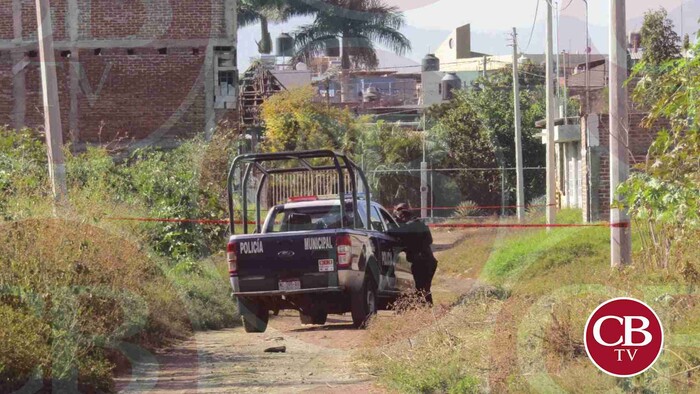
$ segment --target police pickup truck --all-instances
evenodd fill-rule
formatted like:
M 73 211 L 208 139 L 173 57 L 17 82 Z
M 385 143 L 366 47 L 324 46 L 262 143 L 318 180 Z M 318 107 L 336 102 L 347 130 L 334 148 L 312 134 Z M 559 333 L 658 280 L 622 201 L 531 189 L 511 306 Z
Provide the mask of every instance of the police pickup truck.
M 416 288 L 408 264 L 397 240 L 387 233 L 398 224 L 380 205 L 362 197 L 356 190 L 356 183 L 361 182 L 367 191 L 367 182 L 361 170 L 345 156 L 331 151 L 310 151 L 267 154 L 253 154 L 236 157 L 229 176 L 229 207 L 232 226 L 227 251 L 230 279 L 246 332 L 265 332 L 270 310 L 298 309 L 302 324 L 325 324 L 328 314 L 343 314 L 350 311 L 354 327 L 363 327 L 369 318 L 379 309 L 385 309 L 402 293 Z M 289 198 L 287 202 L 272 207 L 263 223 L 260 217 L 260 198 L 266 179 L 282 172 L 333 170 L 338 172 L 338 194 L 325 197 L 310 196 Z M 260 175 L 257 196 L 255 228 L 248 234 L 247 184 L 254 170 Z M 242 195 L 243 234 L 235 234 L 233 197 L 237 178 Z M 267 166 L 263 163 L 286 161 L 297 161 L 299 166 Z M 345 193 L 345 171 L 349 175 L 351 192 Z M 235 171 L 238 166 L 245 166 L 236 178 Z M 325 159 L 330 161 L 330 165 L 317 164 Z

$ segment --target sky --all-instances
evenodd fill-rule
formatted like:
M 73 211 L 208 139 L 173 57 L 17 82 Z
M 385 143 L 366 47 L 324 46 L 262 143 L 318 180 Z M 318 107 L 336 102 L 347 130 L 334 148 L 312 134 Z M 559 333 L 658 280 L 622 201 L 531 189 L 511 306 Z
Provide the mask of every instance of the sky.
M 546 0 L 492 0 L 487 2 L 462 0 L 384 0 L 386 4 L 396 6 L 404 12 L 407 24 L 402 31 L 412 42 L 413 51 L 402 58 L 382 50 L 380 57 L 382 67 L 396 66 L 418 63 L 423 56 L 436 48 L 455 27 L 470 23 L 472 31 L 472 50 L 496 55 L 510 53 L 511 49 L 507 45 L 506 37 L 513 27 L 518 28 L 520 47 L 530 53 L 544 53 Z M 675 24 L 676 30 L 681 34 L 681 21 L 684 34 L 697 32 L 700 15 L 700 0 L 630 0 L 625 3 L 627 8 L 628 32 L 640 29 L 644 11 L 661 7 L 666 8 Z M 561 8 L 559 42 L 560 49 L 582 54 L 585 49 L 585 5 L 583 0 L 559 0 Z M 593 53 L 607 53 L 610 0 L 588 0 Z M 256 41 L 260 39 L 260 26 L 251 26 L 239 30 L 239 66 L 242 70 L 249 65 L 249 58 L 257 55 Z M 273 40 L 282 32 L 292 32 L 300 26 L 311 22 L 312 18 L 296 18 L 286 23 L 270 26 Z M 681 17 L 681 4 L 683 12 Z

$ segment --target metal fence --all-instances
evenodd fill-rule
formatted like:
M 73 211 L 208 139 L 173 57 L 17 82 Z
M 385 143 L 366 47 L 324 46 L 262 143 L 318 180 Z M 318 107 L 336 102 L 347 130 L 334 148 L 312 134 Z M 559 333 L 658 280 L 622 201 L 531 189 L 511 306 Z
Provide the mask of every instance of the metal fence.
M 499 214 L 503 216 L 515 213 L 516 195 L 516 168 L 503 167 L 499 168 L 429 168 L 425 170 L 425 185 L 421 184 L 422 172 L 421 168 L 385 168 L 366 171 L 372 190 L 373 198 L 388 206 L 400 201 L 408 201 L 414 208 L 425 208 L 424 215 L 433 219 L 452 216 L 460 203 L 469 200 L 479 206 L 484 214 Z M 491 183 L 501 185 L 497 189 L 478 196 L 467 197 L 459 187 L 459 177 L 468 173 L 481 174 L 483 179 L 491 178 Z M 524 174 L 526 189 L 526 202 L 531 201 L 545 194 L 546 167 L 525 167 Z M 426 207 L 421 207 L 421 195 L 424 187 L 427 194 Z
M 313 196 L 334 194 L 338 193 L 339 187 L 338 172 L 334 171 L 318 171 L 297 173 L 281 174 L 276 174 L 271 176 L 265 190 L 263 199 L 266 203 L 267 207 L 287 201 L 288 197 L 299 196 Z M 346 190 L 350 191 L 350 179 L 349 174 L 345 171 L 345 180 Z
M 421 168 L 388 168 L 384 167 L 365 171 L 370 185 L 372 198 L 386 206 L 390 206 L 399 201 L 407 201 L 417 210 L 425 208 L 426 217 L 437 219 L 452 216 L 460 203 L 468 199 L 480 206 L 482 211 L 486 215 L 498 214 L 504 216 L 515 213 L 516 195 L 516 169 L 508 167 L 496 168 L 429 168 L 425 170 L 425 186 L 421 181 Z M 333 171 L 316 171 L 305 173 L 277 174 L 270 177 L 262 197 L 263 209 L 287 201 L 288 197 L 297 196 L 328 195 L 337 194 L 339 189 L 337 172 Z M 467 198 L 458 185 L 460 177 L 468 173 L 480 174 L 482 179 L 489 179 L 491 183 L 501 185 L 489 193 L 475 197 Z M 546 169 L 542 167 L 525 167 L 524 172 L 526 187 L 526 202 L 545 195 L 545 181 Z M 422 187 L 426 188 L 427 197 L 426 206 L 421 208 L 421 199 Z M 345 173 L 346 188 L 349 192 L 350 179 L 349 174 Z M 250 196 L 254 195 L 251 190 Z

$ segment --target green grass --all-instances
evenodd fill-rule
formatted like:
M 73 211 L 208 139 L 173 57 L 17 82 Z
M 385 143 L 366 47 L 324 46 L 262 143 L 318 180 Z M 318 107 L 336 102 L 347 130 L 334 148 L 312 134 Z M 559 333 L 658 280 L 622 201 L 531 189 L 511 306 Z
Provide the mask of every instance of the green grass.
M 228 271 L 224 254 L 218 254 L 213 257 L 198 261 L 182 262 L 168 271 L 167 276 L 176 286 L 185 305 L 192 327 L 196 330 L 212 330 L 238 325 L 237 304 L 231 296 L 231 291 L 228 279 Z
M 490 282 L 501 284 L 512 284 L 524 275 L 532 278 L 555 267 L 585 260 L 599 261 L 609 254 L 609 230 L 602 228 L 556 228 L 549 231 L 543 230 L 532 232 L 525 232 L 520 236 L 516 237 L 512 236 L 499 241 L 484 268 L 481 279 Z
M 655 269 L 645 263 L 638 234 L 633 237 L 635 264 L 621 270 L 610 269 L 609 229 L 604 226 L 509 232 L 495 230 L 471 232 L 463 243 L 438 255 L 442 275 L 478 276 L 480 281 L 490 286 L 503 287 L 510 298 L 468 296 L 457 306 L 417 315 L 402 316 L 396 321 L 379 323 L 369 331 L 376 337 L 385 341 L 370 340 L 369 362 L 378 368 L 382 382 L 403 392 L 449 392 L 460 385 L 459 377 L 478 384 L 466 386 L 494 392 L 607 392 L 630 393 L 655 392 L 691 392 L 700 386 L 700 341 L 693 339 L 700 336 L 700 296 L 698 292 L 697 270 L 692 266 L 665 271 Z M 617 379 L 603 375 L 588 359 L 582 347 L 583 330 L 587 317 L 602 301 L 618 296 L 631 296 L 647 302 L 660 316 L 666 332 L 666 350 L 653 369 L 633 379 Z M 687 262 L 696 252 L 697 238 L 688 237 L 682 250 Z M 565 211 L 558 214 L 558 223 L 580 221 L 580 211 Z M 405 342 L 405 336 L 412 338 L 410 346 Z M 533 222 L 542 222 L 543 218 L 532 218 Z

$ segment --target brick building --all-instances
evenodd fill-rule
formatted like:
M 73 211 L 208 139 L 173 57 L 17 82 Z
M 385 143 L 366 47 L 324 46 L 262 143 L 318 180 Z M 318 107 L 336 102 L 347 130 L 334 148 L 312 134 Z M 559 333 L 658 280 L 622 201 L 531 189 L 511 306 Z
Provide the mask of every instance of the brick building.
M 584 218 L 588 218 L 592 221 L 609 220 L 611 198 L 610 181 L 610 157 L 609 153 L 610 141 L 610 117 L 606 110 L 594 113 L 582 118 L 581 136 L 582 141 L 586 141 L 586 128 L 588 128 L 589 140 L 587 144 L 583 144 L 582 156 L 582 178 L 589 182 L 582 182 L 581 197 Z M 649 127 L 644 127 L 643 122 L 648 113 L 637 108 L 631 101 L 629 107 L 629 129 L 627 141 L 622 141 L 627 148 L 630 170 L 634 171 L 634 165 L 644 163 L 649 149 L 660 130 L 671 126 L 666 122 L 659 122 Z M 594 100 L 592 105 L 594 108 L 599 100 Z
M 611 203 L 610 176 L 610 159 L 609 152 L 610 140 L 607 89 L 596 87 L 590 91 L 590 109 L 586 109 L 584 96 L 578 96 L 584 115 L 579 118 L 556 119 L 555 128 L 555 168 L 557 193 L 562 207 L 582 209 L 584 221 L 608 221 Z M 643 122 L 648 113 L 634 104 L 630 98 L 628 102 L 629 122 L 628 140 L 622 142 L 627 148 L 631 172 L 635 164 L 644 163 L 649 149 L 659 130 L 669 126 L 668 122 L 659 122 L 649 127 L 644 127 Z M 546 121 L 537 122 L 537 126 L 543 128 L 543 143 L 546 143 Z M 634 86 L 633 82 L 628 89 L 630 97 Z
M 56 56 L 61 114 L 65 141 L 79 147 L 87 143 L 104 143 L 119 140 L 132 146 L 156 145 L 169 146 L 177 139 L 212 130 L 219 119 L 230 117 L 235 110 L 238 77 L 236 67 L 236 0 L 51 0 L 51 8 Z M 36 26 L 35 0 L 0 0 L 0 124 L 16 128 L 44 126 Z

